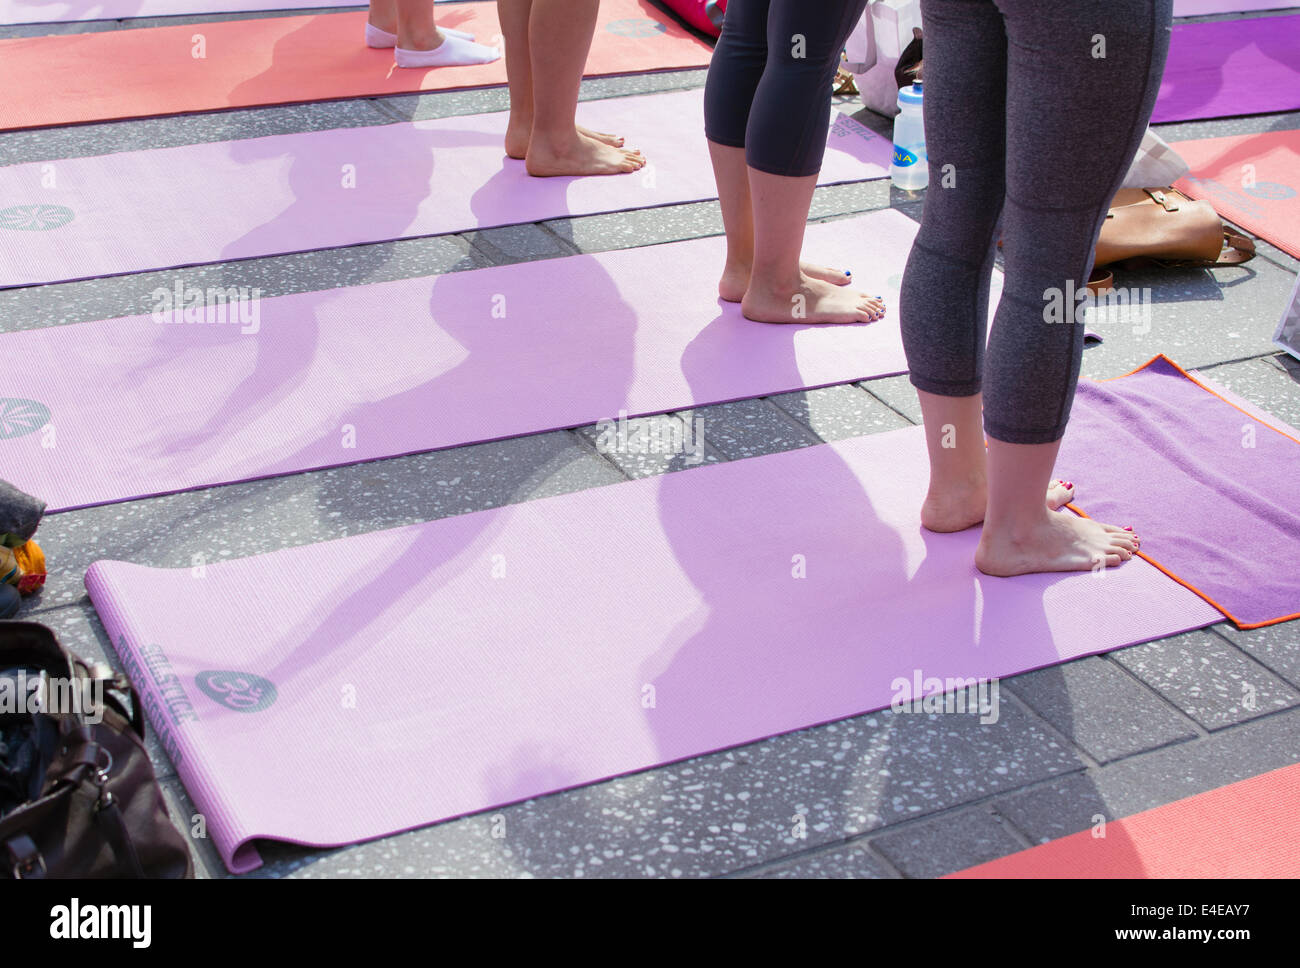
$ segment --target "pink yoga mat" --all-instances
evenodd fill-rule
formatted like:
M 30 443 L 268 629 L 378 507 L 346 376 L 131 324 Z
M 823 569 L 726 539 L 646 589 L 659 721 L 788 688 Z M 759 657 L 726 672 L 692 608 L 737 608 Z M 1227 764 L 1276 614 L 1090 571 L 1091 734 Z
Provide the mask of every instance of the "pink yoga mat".
M 858 288 L 886 296 L 889 315 L 881 322 L 852 326 L 776 326 L 745 321 L 736 305 L 718 302 L 716 286 L 725 253 L 720 237 L 274 298 L 237 305 L 247 321 L 201 323 L 157 322 L 149 315 L 17 332 L 0 337 L 6 359 L 23 360 L 23 382 L 5 391 L 21 399 L 0 400 L 0 464 L 11 483 L 46 500 L 53 511 L 380 458 L 612 419 L 622 412 L 646 414 L 902 372 L 906 367 L 896 315 L 898 287 L 917 225 L 899 212 L 886 210 L 808 228 L 806 252 L 813 260 L 853 269 Z M 174 297 L 160 289 L 158 305 Z
M 1300 108 L 1300 14 L 1175 25 L 1159 97 L 1151 121 L 1157 123 L 1284 111 Z
M 1208 200 L 1220 215 L 1300 259 L 1300 130 L 1280 130 L 1254 134 L 1175 142 L 1173 147 L 1188 163 L 1191 173 L 1176 185 L 1191 197 Z
M 938 535 L 922 531 L 917 515 L 927 476 L 923 433 L 910 429 L 678 473 L 210 566 L 202 575 L 99 561 L 87 573 L 87 589 L 226 865 L 235 873 L 259 866 L 254 837 L 325 846 L 371 838 L 822 723 L 913 698 L 909 683 L 931 679 L 999 677 L 1213 623 L 1219 613 L 1139 559 L 1106 573 L 990 579 L 971 565 L 978 532 Z M 986 707 L 985 728 L 996 729 L 997 707 Z
M 527 176 L 522 162 L 507 158 L 501 148 L 509 112 L 408 123 L 320 131 L 58 161 L 55 187 L 49 187 L 49 163 L 36 163 L 0 168 L 0 244 L 0 287 L 31 284 L 263 256 L 713 198 L 717 196 L 703 130 L 702 90 L 582 102 L 578 120 L 594 129 L 623 132 L 651 161 L 643 172 L 619 176 L 540 179 Z M 820 181 L 826 184 L 887 176 L 892 150 L 890 142 L 835 110 Z M 25 207 L 33 212 L 29 220 L 6 222 L 4 215 Z

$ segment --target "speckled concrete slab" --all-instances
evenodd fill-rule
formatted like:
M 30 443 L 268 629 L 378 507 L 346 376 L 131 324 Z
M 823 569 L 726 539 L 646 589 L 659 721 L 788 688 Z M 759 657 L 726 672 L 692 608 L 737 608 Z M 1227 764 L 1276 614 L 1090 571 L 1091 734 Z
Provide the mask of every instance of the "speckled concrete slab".
M 1191 739 L 1198 735 L 1190 722 L 1157 694 L 1146 688 L 1115 664 L 1100 658 L 1086 658 L 1075 662 L 1018 676 L 1002 683 L 1098 762 L 1105 762 L 1181 740 Z
M 1122 650 L 1113 654 L 1114 659 L 1204 727 L 1211 730 L 1242 722 L 1296 705 L 1300 700 L 1300 694 L 1274 675 L 1217 636 L 1202 630 Z
M 152 294 L 159 286 L 172 292 L 178 282 L 192 288 L 229 287 L 259 289 L 265 297 L 340 288 L 467 270 L 493 264 L 490 256 L 459 235 L 431 237 L 247 260 L 239 262 L 118 276 L 59 285 L 0 289 L 0 333 L 113 318 L 151 312 L 156 303 Z
M 773 879 L 879 879 L 894 878 L 898 876 L 885 861 L 873 854 L 865 843 L 854 843 L 853 845 L 811 853 L 789 862 L 765 867 L 742 873 L 739 877 Z
M 984 809 L 970 809 L 872 838 L 871 845 L 906 877 L 934 878 L 1015 852 L 1027 846 L 1014 836 L 1000 818 Z
M 1292 686 L 1300 688 L 1300 622 L 1295 621 L 1252 630 L 1239 630 L 1229 623 L 1216 626 L 1213 630 L 1272 672 L 1289 682 Z
M 1036 844 L 1092 827 L 1098 814 L 1108 821 L 1296 763 L 1296 736 L 1300 734 L 1300 710 L 1292 709 L 1233 728 L 1225 729 L 1195 741 L 1165 747 L 1086 773 L 1055 779 L 1036 788 L 993 800 L 995 808 Z
M 1201 369 L 1201 373 L 1293 427 L 1300 427 L 1300 361 L 1281 353 L 1274 355 Z
M 422 871 L 444 867 L 482 867 L 494 853 L 511 862 L 520 876 L 695 877 L 737 871 L 908 818 L 919 817 L 1081 768 L 1080 759 L 1018 708 L 1004 703 L 998 723 L 981 726 L 978 717 L 964 714 L 874 714 L 799 732 L 715 754 L 325 854 L 282 846 L 262 855 L 275 873 L 314 876 L 386 876 L 410 866 Z M 467 839 L 474 845 L 466 855 L 454 853 Z M 489 836 L 495 822 L 505 832 L 499 839 Z M 479 832 L 475 838 L 459 829 L 463 825 Z

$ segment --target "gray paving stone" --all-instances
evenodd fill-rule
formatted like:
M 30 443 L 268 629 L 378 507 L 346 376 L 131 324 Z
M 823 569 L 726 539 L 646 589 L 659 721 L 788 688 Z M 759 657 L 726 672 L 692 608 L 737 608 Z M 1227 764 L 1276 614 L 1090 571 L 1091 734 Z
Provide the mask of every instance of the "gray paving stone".
M 1197 120 L 1153 125 L 1155 132 L 1177 150 L 1175 142 L 1262 133 L 1271 131 L 1292 130 L 1300 128 L 1300 111 L 1275 114 L 1254 115 L 1208 120 Z
M 871 845 L 907 878 L 935 878 L 1024 849 L 1024 845 L 1011 834 L 1001 820 L 985 809 L 973 808 L 872 838 Z
M 320 856 L 317 852 L 277 845 L 278 875 L 296 871 L 306 876 L 399 876 L 407 869 L 491 875 L 507 847 L 517 876 L 562 877 L 699 877 L 744 870 L 904 820 L 920 817 L 1081 768 L 1080 761 L 1018 708 L 1004 703 L 998 723 L 982 726 L 975 715 L 878 713 L 781 736 L 755 744 L 544 797 Z M 496 814 L 504 818 L 505 837 L 493 843 L 483 838 Z M 466 824 L 481 832 L 473 849 L 463 850 Z
M 577 250 L 552 232 L 537 224 L 527 223 L 462 233 L 461 237 L 467 239 L 495 265 L 500 265 L 573 255 Z
M 831 217 L 843 217 L 848 214 L 876 210 L 889 207 L 890 201 L 889 182 L 885 177 L 866 181 L 856 181 L 842 184 L 821 186 L 815 190 L 809 214 L 810 221 L 821 221 Z M 846 264 L 844 268 L 853 270 L 852 262 L 856 259 L 871 257 L 869 252 L 845 253 Z
M 1240 630 L 1228 622 L 1214 627 L 1214 631 L 1245 652 L 1258 662 L 1289 682 L 1292 686 L 1300 687 L 1300 621 L 1293 621 L 1251 630 Z
M 51 573 L 41 597 L 41 608 L 80 601 L 85 570 L 93 561 L 108 558 L 158 567 L 191 567 L 198 558 L 211 562 L 406 525 L 525 500 L 617 482 L 625 479 L 614 467 L 567 432 L 556 432 L 418 455 L 52 515 L 42 523 L 40 534 Z
M 504 86 L 465 91 L 437 92 L 418 95 L 393 95 L 382 99 L 387 110 L 396 118 L 404 120 L 420 120 L 508 110 L 510 106 L 508 92 Z M 592 78 L 584 78 L 579 95 L 581 101 L 693 88 L 703 86 L 706 70 L 691 70 Z M 635 113 L 629 112 L 629 132 L 635 129 Z
M 1293 427 L 1300 428 L 1300 362 L 1284 353 L 1205 368 L 1197 372 L 1220 384 Z
M 542 224 L 580 251 L 589 253 L 678 241 L 699 237 L 722 235 L 723 229 L 719 205 L 716 200 L 646 209 L 640 209 L 590 216 L 548 220 Z
M 156 118 L 126 120 L 12 132 L 0 136 L 0 165 L 105 155 L 113 153 L 236 140 L 327 129 L 359 127 L 393 123 L 394 119 L 368 99 L 347 100 L 220 111 Z
M 1143 313 L 1134 313 L 1116 304 L 1087 311 L 1087 326 L 1105 340 L 1085 353 L 1082 372 L 1087 377 L 1104 378 L 1122 375 L 1162 352 L 1188 369 L 1275 352 L 1271 336 L 1294 283 L 1294 275 L 1264 260 L 1257 259 L 1243 266 L 1216 269 L 1130 270 L 1116 269 L 1115 284 L 1143 302 Z
M 92 21 L 61 23 L 44 23 L 9 25 L 0 25 L 0 38 L 15 38 L 102 32 L 119 29 L 121 23 L 116 20 L 96 20 Z
M 157 287 L 172 289 L 177 280 L 190 287 L 231 286 L 259 289 L 263 298 L 294 293 L 320 291 L 477 268 L 492 264 L 489 257 L 458 236 L 439 236 L 395 242 L 270 257 L 235 262 L 118 276 L 54 285 L 0 290 L 0 333 L 149 313 L 153 307 L 152 294 Z
M 919 426 L 924 422 L 918 396 L 907 375 L 898 375 L 861 382 L 857 385 L 914 424 Z
M 801 426 L 785 412 L 767 400 L 753 399 L 723 404 L 702 410 L 680 412 L 683 418 L 693 421 L 698 418 L 702 419 L 706 441 L 725 457 L 732 460 L 793 449 L 818 443 L 817 437 L 809 430 Z
M 883 862 L 873 855 L 865 844 L 857 843 L 843 847 L 822 851 L 804 856 L 790 862 L 742 873 L 739 877 L 770 879 L 884 879 L 896 877 Z
M 1196 737 L 1198 732 L 1162 698 L 1146 689 L 1113 663 L 1093 657 L 1017 676 L 1001 683 L 1100 764 L 1145 750 Z
M 1294 706 L 1300 698 L 1294 689 L 1226 643 L 1222 638 L 1202 630 L 1114 652 L 1111 657 L 1207 729 L 1217 729 Z
M 1287 711 L 1211 734 L 1192 742 L 1169 746 L 1081 774 L 1057 778 L 1033 789 L 996 799 L 992 805 L 1036 844 L 1092 827 L 1097 814 L 1110 821 L 1296 763 L 1300 732 L 1300 710 Z
M 194 865 L 195 878 L 215 878 L 228 876 L 211 836 L 207 823 L 195 806 L 178 778 L 171 776 L 159 780 L 168 811 L 175 826 L 185 839 Z
M 703 429 L 708 409 L 700 409 L 690 422 L 674 414 L 628 419 L 616 414 L 606 418 L 608 422 L 577 428 L 575 432 L 630 478 L 637 479 L 715 462 L 725 459 L 705 441 Z
M 233 20 L 279 18 L 305 15 L 344 12 L 357 10 L 358 6 L 337 6 L 300 10 L 268 10 L 188 14 L 171 16 L 128 18 L 119 21 L 123 29 L 137 29 Z
M 856 385 L 847 384 L 807 391 L 800 391 L 768 397 L 770 401 L 802 425 L 808 428 L 822 441 L 835 441 L 910 426 L 910 422 Z

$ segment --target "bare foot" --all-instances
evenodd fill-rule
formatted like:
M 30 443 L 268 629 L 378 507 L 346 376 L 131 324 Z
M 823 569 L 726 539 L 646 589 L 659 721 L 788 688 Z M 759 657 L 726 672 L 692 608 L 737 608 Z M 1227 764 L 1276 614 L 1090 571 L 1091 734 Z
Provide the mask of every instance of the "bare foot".
M 576 125 L 576 130 L 580 134 L 614 147 L 623 147 L 625 140 L 623 136 L 591 130 L 581 125 Z
M 787 291 L 760 287 L 752 280 L 741 301 L 742 311 L 746 318 L 759 322 L 804 324 L 817 323 L 852 323 L 871 322 L 883 317 L 885 306 L 883 300 L 801 273 L 801 283 L 797 290 Z
M 519 160 L 525 160 L 527 153 L 531 135 L 531 120 L 517 120 L 512 117 L 509 121 L 504 141 L 505 151 L 508 157 Z
M 751 266 L 747 264 L 729 264 L 725 266 L 719 285 L 719 295 L 725 302 L 741 302 L 749 285 L 751 273 Z M 800 261 L 800 271 L 811 278 L 830 283 L 837 286 L 846 286 L 852 281 L 850 273 L 811 263 Z
M 519 160 L 525 160 L 527 153 L 531 135 L 532 120 L 517 120 L 512 117 L 508 123 L 505 139 L 505 149 L 507 156 Z M 626 140 L 621 136 L 593 131 L 577 124 L 575 127 L 578 134 L 611 146 L 621 148 Z
M 1114 567 L 1131 558 L 1140 546 L 1140 538 L 1133 532 L 1067 513 L 1058 514 L 1044 511 L 1043 517 L 1021 533 L 992 533 L 986 527 L 976 551 L 975 562 L 980 571 L 991 576 L 1005 577 L 1031 573 L 1093 570 L 1099 567 Z
M 950 482 L 939 485 L 932 482 L 921 510 L 921 523 L 928 530 L 941 533 L 962 531 L 980 524 L 984 518 L 987 500 L 987 486 L 985 480 L 981 478 L 963 486 L 955 485 Z M 1046 507 L 1054 512 L 1074 500 L 1075 495 L 1073 483 L 1057 480 L 1050 485 L 1046 494 Z
M 530 175 L 542 177 L 574 175 L 604 175 L 634 172 L 645 166 L 646 160 L 639 151 L 616 147 L 575 132 L 574 141 L 561 147 L 540 143 L 533 138 L 527 149 L 526 168 Z

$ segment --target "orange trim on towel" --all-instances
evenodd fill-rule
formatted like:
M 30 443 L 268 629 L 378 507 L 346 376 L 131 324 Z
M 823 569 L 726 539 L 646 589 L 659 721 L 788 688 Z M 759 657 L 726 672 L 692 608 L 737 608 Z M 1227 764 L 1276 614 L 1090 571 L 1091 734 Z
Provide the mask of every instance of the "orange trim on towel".
M 1220 612 L 1242 630 L 1261 628 L 1300 618 L 1300 612 L 1255 623 L 1244 623 L 1218 601 L 1147 554 L 1137 551 L 1136 555 L 1152 565 L 1168 577 L 1194 593 Z M 1276 432 L 1287 440 L 1300 444 L 1300 440 L 1264 421 L 1199 381 L 1186 370 L 1164 354 L 1159 354 L 1133 370 L 1120 376 L 1101 380 L 1088 380 L 1094 383 L 1114 382 L 1139 373 L 1158 361 L 1163 360 L 1196 386 L 1242 413 L 1254 421 Z M 1089 515 L 1074 503 L 1069 503 L 1065 506 L 1081 517 L 1091 519 Z

